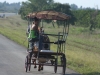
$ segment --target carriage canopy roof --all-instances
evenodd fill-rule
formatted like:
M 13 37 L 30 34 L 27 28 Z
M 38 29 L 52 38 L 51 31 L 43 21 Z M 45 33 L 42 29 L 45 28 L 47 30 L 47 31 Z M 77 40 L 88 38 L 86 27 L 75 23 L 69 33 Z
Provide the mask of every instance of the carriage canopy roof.
M 58 20 L 67 20 L 71 18 L 72 17 L 68 15 L 61 12 L 51 11 L 41 11 L 39 12 L 29 13 L 27 16 L 28 18 L 32 18 L 37 17 L 39 19 L 45 19 Z

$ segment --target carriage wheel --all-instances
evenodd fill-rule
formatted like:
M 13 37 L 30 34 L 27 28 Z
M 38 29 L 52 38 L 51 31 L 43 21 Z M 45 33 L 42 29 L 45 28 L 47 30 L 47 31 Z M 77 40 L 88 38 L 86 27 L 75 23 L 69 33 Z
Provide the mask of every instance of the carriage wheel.
M 54 69 L 55 74 L 57 71 L 57 58 L 55 58 Z
M 29 68 L 29 72 L 31 68 L 31 58 L 29 61 L 29 66 L 28 64 Z
M 25 63 L 25 70 L 27 73 L 28 67 L 28 56 L 26 56 Z
M 31 66 L 31 59 L 27 58 L 29 57 L 27 55 L 25 61 L 25 68 L 27 73 L 28 69 L 30 72 Z
M 29 70 L 28 68 L 29 72 L 31 68 L 31 58 L 32 58 L 30 54 L 28 56 L 28 66 Z
M 62 75 L 65 75 L 66 67 L 66 59 L 67 58 L 63 57 L 62 64 Z

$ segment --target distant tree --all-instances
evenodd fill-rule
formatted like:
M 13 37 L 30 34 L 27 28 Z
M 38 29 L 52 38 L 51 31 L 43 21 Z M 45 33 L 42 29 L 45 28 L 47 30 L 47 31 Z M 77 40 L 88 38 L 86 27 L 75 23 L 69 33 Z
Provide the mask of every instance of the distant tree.
M 98 7 L 96 11 L 95 9 L 93 13 L 92 11 L 90 14 L 91 21 L 90 19 L 90 31 L 91 31 L 96 28 L 97 22 L 98 9 Z
M 10 12 L 17 13 L 19 11 L 20 7 L 21 7 L 20 2 L 17 3 L 13 3 L 9 4 L 8 2 L 4 1 L 2 4 L 0 1 L 0 12 Z
M 22 18 L 25 19 L 25 17 L 24 16 L 31 12 L 39 11 L 46 10 L 53 10 L 59 12 L 63 12 L 63 13 L 71 15 L 72 19 L 71 17 L 70 23 L 73 24 L 74 24 L 75 18 L 70 9 L 70 5 L 66 3 L 64 4 L 58 3 L 54 3 L 54 1 L 52 0 L 37 0 L 39 1 L 35 0 L 28 0 L 27 2 L 23 2 L 22 5 L 21 9 L 19 10 L 19 14 L 21 14 Z
M 97 23 L 96 28 L 99 28 L 100 30 L 100 11 L 98 11 L 98 16 L 96 18 Z
M 78 10 L 78 6 L 76 4 L 72 4 L 70 5 L 71 9 L 72 10 Z

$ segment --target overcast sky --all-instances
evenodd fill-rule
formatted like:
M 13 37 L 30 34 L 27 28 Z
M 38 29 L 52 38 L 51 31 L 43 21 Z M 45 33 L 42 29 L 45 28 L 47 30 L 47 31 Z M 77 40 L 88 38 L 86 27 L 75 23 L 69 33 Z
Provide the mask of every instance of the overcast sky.
M 87 7 L 96 8 L 98 4 L 98 8 L 100 9 L 100 0 L 53 0 L 56 2 L 64 3 L 75 4 L 79 7 L 82 6 L 83 7 Z M 26 0 L 0 0 L 0 2 L 4 2 L 5 1 L 10 3 L 17 2 L 28 1 Z M 39 0 L 37 0 L 37 1 L 38 1 Z

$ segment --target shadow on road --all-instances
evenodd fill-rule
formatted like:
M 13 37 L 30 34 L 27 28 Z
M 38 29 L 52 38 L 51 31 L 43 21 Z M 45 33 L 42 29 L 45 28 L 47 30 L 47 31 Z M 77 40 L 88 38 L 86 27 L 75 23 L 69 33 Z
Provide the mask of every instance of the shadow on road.
M 100 72 L 90 72 L 92 73 L 87 73 L 83 75 L 100 75 Z
M 90 73 L 84 73 L 83 75 L 100 75 L 100 72 L 92 72 Z M 77 74 L 71 73 L 73 74 L 64 74 L 67 75 L 81 75 L 83 74 Z
M 63 75 L 60 73 L 55 73 L 49 72 L 39 71 L 41 72 L 37 71 L 31 71 L 26 73 L 30 73 L 36 74 L 47 75 Z M 67 75 L 82 75 L 80 74 L 72 73 L 70 74 L 64 74 Z
M 72 74 L 64 74 L 67 75 L 82 75 L 80 74 L 70 73 Z

